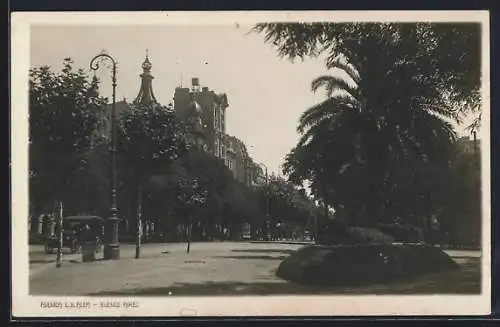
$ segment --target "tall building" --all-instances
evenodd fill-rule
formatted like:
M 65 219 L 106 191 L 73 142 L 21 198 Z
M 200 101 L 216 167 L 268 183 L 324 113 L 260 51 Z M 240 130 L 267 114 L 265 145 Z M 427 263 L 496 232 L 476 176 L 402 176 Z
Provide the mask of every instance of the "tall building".
M 199 78 L 193 78 L 191 88 L 187 88 L 179 87 L 175 89 L 174 98 L 174 107 L 177 117 L 184 121 L 189 122 L 195 120 L 198 125 L 197 132 L 200 138 L 203 137 L 203 148 L 207 151 L 212 153 L 216 156 L 225 160 L 226 156 L 226 150 L 224 146 L 224 138 L 226 126 L 225 116 L 228 105 L 227 94 L 218 94 L 207 87 L 200 87 Z
M 225 165 L 232 171 L 235 178 L 241 182 L 250 185 L 255 184 L 255 165 L 249 156 L 245 144 L 236 137 L 226 134 L 226 111 L 229 106 L 227 95 L 223 93 L 217 93 L 207 87 L 200 87 L 200 82 L 198 78 L 192 78 L 191 88 L 186 88 L 180 87 L 176 88 L 174 95 L 174 107 L 177 117 L 193 126 L 198 126 L 190 130 L 194 131 L 194 137 L 201 148 L 224 161 Z
M 201 87 L 199 78 L 192 78 L 191 88 L 177 87 L 174 93 L 174 109 L 177 117 L 187 124 L 188 130 L 194 144 L 201 149 L 221 159 L 232 172 L 235 178 L 246 185 L 256 185 L 262 177 L 262 170 L 250 157 L 244 142 L 234 136 L 226 134 L 226 113 L 229 106 L 227 94 L 217 93 L 207 87 Z M 139 92 L 131 104 L 124 99 L 116 102 L 115 107 L 117 115 L 133 107 L 140 106 L 152 106 L 159 105 L 153 90 L 153 84 L 152 65 L 147 54 L 141 68 Z M 108 138 L 111 133 L 111 105 L 108 105 L 100 133 L 102 137 Z

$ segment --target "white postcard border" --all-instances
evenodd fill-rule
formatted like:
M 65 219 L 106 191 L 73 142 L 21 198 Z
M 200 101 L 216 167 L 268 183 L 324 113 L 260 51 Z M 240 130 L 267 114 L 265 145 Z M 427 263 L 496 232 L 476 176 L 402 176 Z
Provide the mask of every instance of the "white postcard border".
M 340 11 L 303 12 L 56 12 L 16 12 L 11 15 L 11 97 L 12 101 L 11 116 L 12 218 L 12 314 L 17 317 L 96 316 L 177 316 L 187 315 L 208 316 L 225 316 L 354 315 L 456 315 L 489 314 L 491 302 L 491 256 L 490 232 L 491 224 L 490 199 L 490 126 L 489 18 L 488 11 L 358 11 L 354 12 Z M 134 302 L 137 307 L 98 309 L 93 306 L 101 300 L 94 297 L 75 297 L 29 296 L 28 291 L 28 238 L 27 234 L 28 198 L 28 91 L 28 76 L 30 51 L 30 27 L 35 24 L 56 25 L 133 25 L 196 24 L 252 24 L 264 21 L 299 21 L 305 21 L 428 21 L 455 22 L 460 21 L 481 22 L 483 27 L 482 41 L 483 111 L 483 124 L 480 137 L 482 143 L 483 219 L 482 295 L 384 296 L 279 296 L 177 297 L 105 298 L 121 302 L 126 301 Z M 90 301 L 91 309 L 41 309 L 40 302 L 50 300 L 63 302 L 70 301 Z

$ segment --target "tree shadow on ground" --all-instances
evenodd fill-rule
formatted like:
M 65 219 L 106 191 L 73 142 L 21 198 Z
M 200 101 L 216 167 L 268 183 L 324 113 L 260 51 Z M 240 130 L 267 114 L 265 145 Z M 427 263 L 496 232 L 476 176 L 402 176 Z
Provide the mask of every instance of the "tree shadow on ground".
M 50 263 L 54 263 L 57 261 L 54 259 L 32 259 L 34 260 L 29 260 L 29 264 L 35 264 Z
M 217 258 L 232 259 L 251 260 L 282 260 L 286 258 L 288 256 L 281 256 L 275 257 L 277 256 L 272 257 L 274 256 L 254 255 L 256 256 L 214 256 L 211 258 Z
M 207 296 L 238 295 L 301 295 L 314 294 L 331 295 L 338 294 L 361 295 L 373 294 L 382 295 L 419 295 L 442 294 L 480 294 L 481 290 L 480 260 L 471 260 L 462 265 L 460 270 L 436 275 L 429 275 L 408 281 L 360 287 L 329 287 L 300 285 L 277 279 L 276 281 L 251 283 L 235 282 L 178 283 L 168 287 L 145 288 L 113 291 L 107 291 L 88 294 L 92 296 Z
M 79 264 L 87 264 L 97 262 L 106 262 L 109 260 L 102 258 L 104 257 L 98 257 L 93 260 L 89 261 L 82 261 L 82 258 L 69 260 L 69 262 Z
M 278 253 L 291 254 L 296 252 L 296 250 L 282 249 L 234 249 L 230 251 L 233 252 L 237 252 L 256 253 Z

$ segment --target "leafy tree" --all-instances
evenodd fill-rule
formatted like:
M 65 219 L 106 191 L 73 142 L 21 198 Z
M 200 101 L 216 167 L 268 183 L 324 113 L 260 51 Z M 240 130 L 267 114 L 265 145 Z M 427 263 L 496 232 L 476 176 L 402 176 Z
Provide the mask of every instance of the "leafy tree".
M 192 178 L 195 178 L 199 181 L 200 187 L 206 194 L 206 205 L 201 209 L 197 211 L 196 237 L 200 239 L 203 238 L 203 232 L 207 233 L 210 238 L 216 234 L 215 226 L 223 224 L 224 210 L 224 194 L 226 190 L 233 181 L 233 177 L 231 173 L 223 163 L 222 161 L 212 155 L 193 147 L 190 151 L 188 155 L 183 158 L 183 163 L 185 168 Z
M 440 214 L 437 218 L 441 231 L 448 235 L 448 241 L 452 244 L 479 245 L 481 241 L 481 216 L 482 212 L 481 205 L 481 176 L 480 157 L 479 153 L 463 153 L 458 150 L 451 162 L 451 166 L 441 192 L 443 204 Z
M 203 190 L 197 178 L 189 178 L 187 179 L 178 179 L 178 187 L 179 191 L 177 204 L 181 212 L 186 219 L 185 223 L 187 234 L 187 253 L 190 253 L 190 247 L 194 220 L 197 213 L 202 206 L 206 203 L 207 191 Z
M 372 224 L 385 219 L 388 205 L 393 205 L 395 193 L 401 191 L 401 181 L 395 178 L 397 172 L 417 162 L 423 167 L 446 164 L 451 143 L 456 136 L 448 119 L 459 119 L 461 113 L 479 110 L 479 71 L 476 66 L 479 61 L 479 29 L 477 25 L 401 24 L 364 24 L 264 24 L 256 26 L 256 30 L 265 32 L 267 40 L 277 45 L 280 54 L 293 58 L 328 52 L 327 68 L 338 71 L 339 75 L 319 77 L 312 82 L 312 91 L 325 88 L 327 99 L 306 111 L 301 118 L 297 130 L 303 135 L 295 150 L 287 159 L 286 172 L 298 182 L 312 176 L 314 185 L 326 180 L 322 196 L 336 204 L 336 210 L 359 222 Z M 408 180 L 428 179 L 429 175 L 421 174 L 424 169 L 407 174 Z M 463 51 L 463 45 L 469 45 L 469 50 Z M 425 193 L 432 191 L 428 187 Z
M 407 73 L 425 79 L 425 84 L 443 92 L 438 97 L 446 94 L 446 99 L 452 103 L 460 103 L 459 110 L 465 113 L 480 110 L 480 91 L 481 25 L 477 23 L 264 23 L 254 26 L 253 31 L 265 34 L 266 42 L 272 43 L 277 49 L 280 56 L 295 59 L 310 56 L 316 57 L 322 54 L 328 55 L 326 61 L 328 68 L 336 68 L 341 56 L 348 59 L 350 64 L 360 71 L 368 70 L 367 66 L 372 66 L 374 70 L 381 70 L 376 59 L 387 58 L 382 62 L 393 62 L 395 67 L 405 66 Z M 381 76 L 373 75 L 379 84 L 383 84 L 381 77 L 388 74 L 384 79 L 390 78 L 391 68 L 383 67 L 385 74 Z M 375 51 L 370 53 L 366 48 Z
M 296 186 L 280 177 L 276 176 L 271 176 L 268 184 L 260 185 L 261 204 L 266 207 L 269 200 L 269 209 L 270 217 L 274 224 L 279 222 L 298 223 L 305 226 L 310 219 L 314 217 L 314 211 L 315 207 L 313 201 L 306 195 L 304 191 L 299 190 Z
M 217 233 L 216 226 L 224 226 L 229 227 L 233 231 L 238 230 L 242 222 L 251 222 L 261 215 L 253 190 L 244 185 L 235 179 L 230 171 L 219 158 L 193 147 L 185 157 L 181 158 L 183 166 L 188 174 L 199 181 L 200 188 L 206 193 L 206 204 L 202 209 L 197 211 L 198 219 L 195 230 L 198 234 L 197 237 L 201 238 L 204 230 L 210 236 L 215 236 Z M 232 233 L 233 237 L 238 233 Z
M 259 205 L 258 195 L 254 189 L 250 188 L 233 178 L 231 182 L 226 189 L 223 196 L 224 209 L 223 214 L 225 218 L 222 223 L 225 226 L 229 226 L 230 230 L 235 231 L 241 231 L 244 223 L 248 223 L 253 226 L 262 225 L 264 214 L 264 208 Z M 234 238 L 239 237 L 239 233 L 231 233 L 231 237 Z
M 29 90 L 29 100 L 30 184 L 30 201 L 34 203 L 37 211 L 52 210 L 52 204 L 59 201 L 76 203 L 73 198 L 86 198 L 81 194 L 75 194 L 76 179 L 87 164 L 87 153 L 95 145 L 102 141 L 98 132 L 101 126 L 106 100 L 98 95 L 98 80 L 89 81 L 88 77 L 82 69 L 74 70 L 71 58 L 65 58 L 63 64 L 62 72 L 55 72 L 48 66 L 30 69 Z M 69 211 L 80 210 L 73 205 L 64 207 Z
M 172 108 L 168 108 L 160 105 L 139 105 L 130 106 L 120 114 L 120 121 L 118 131 L 118 152 L 124 157 L 125 168 L 129 173 L 129 180 L 131 184 L 136 186 L 136 201 L 130 201 L 135 204 L 137 211 L 137 239 L 139 243 L 140 238 L 143 195 L 143 188 L 145 183 L 151 175 L 161 173 L 175 160 L 187 151 L 187 146 L 183 126 L 177 119 Z M 139 257 L 139 244 L 138 242 L 136 257 Z

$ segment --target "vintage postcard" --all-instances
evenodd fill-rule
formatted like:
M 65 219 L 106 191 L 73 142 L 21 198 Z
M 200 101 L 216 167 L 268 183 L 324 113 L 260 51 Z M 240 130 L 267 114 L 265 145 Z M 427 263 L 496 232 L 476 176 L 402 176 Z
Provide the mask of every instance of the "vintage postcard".
M 489 15 L 487 11 L 321 12 L 18 12 L 11 14 L 12 150 L 12 311 L 14 317 L 166 316 L 439 315 L 490 314 L 490 127 Z

